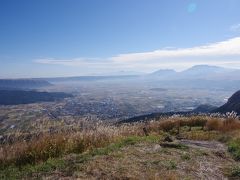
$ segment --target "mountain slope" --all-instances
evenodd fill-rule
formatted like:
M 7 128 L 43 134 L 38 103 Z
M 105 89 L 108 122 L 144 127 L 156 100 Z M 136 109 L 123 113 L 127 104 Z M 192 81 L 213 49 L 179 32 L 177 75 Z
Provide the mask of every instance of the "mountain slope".
M 230 73 L 230 74 L 234 71 L 235 71 L 234 69 L 230 69 L 216 66 L 202 65 L 196 65 L 186 70 L 181 72 L 179 77 L 181 78 L 188 79 L 207 79 L 211 80 L 214 79 L 218 79 L 219 77 L 223 78 L 225 75 Z
M 223 113 L 235 111 L 238 114 L 240 114 L 240 90 L 239 90 L 230 97 L 227 103 L 220 107 L 215 110 L 214 111 L 214 112 L 218 112 Z
M 199 106 L 192 111 L 195 113 L 208 113 L 216 109 L 218 107 L 207 104 L 203 104 Z

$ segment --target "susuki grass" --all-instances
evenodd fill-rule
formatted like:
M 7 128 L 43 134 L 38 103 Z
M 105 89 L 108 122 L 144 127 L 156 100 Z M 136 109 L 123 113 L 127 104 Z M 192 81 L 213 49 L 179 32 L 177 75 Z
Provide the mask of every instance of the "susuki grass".
M 137 136 L 143 135 L 143 132 L 140 131 L 140 125 L 136 125 L 135 127 L 125 126 L 120 127 L 110 126 L 99 126 L 94 129 L 79 132 L 75 132 L 71 134 L 65 133 L 60 133 L 52 134 L 46 133 L 37 139 L 33 139 L 27 143 L 23 141 L 8 145 L 3 145 L 0 149 L 0 167 L 3 168 L 13 164 L 20 167 L 26 164 L 36 164 L 36 163 L 48 160 L 49 158 L 53 158 L 58 157 L 64 154 L 75 153 L 79 153 L 96 148 L 103 147 L 124 137 L 136 135 Z
M 67 154 L 75 153 L 80 154 L 87 151 L 90 151 L 96 154 L 105 154 L 113 150 L 121 147 L 125 145 L 130 145 L 143 140 L 148 141 L 157 142 L 168 133 L 181 134 L 190 139 L 202 140 L 217 139 L 219 134 L 231 132 L 240 129 L 240 123 L 238 119 L 230 117 L 223 118 L 204 116 L 195 116 L 191 117 L 174 117 L 151 121 L 144 123 L 125 124 L 117 126 L 100 123 L 91 128 L 83 129 L 76 131 L 64 131 L 52 133 L 48 132 L 44 133 L 40 136 L 33 138 L 29 141 L 19 141 L 12 144 L 5 144 L 0 147 L 0 169 L 4 169 L 11 166 L 21 168 L 27 165 L 36 165 L 43 162 L 47 162 L 51 159 L 60 157 Z M 238 140 L 229 143 L 229 151 L 233 154 L 236 159 L 240 159 L 239 151 L 238 153 L 239 145 Z M 148 132 L 149 136 L 143 131 L 143 127 Z M 196 131 L 195 128 L 199 128 Z M 231 139 L 227 139 L 228 142 Z
M 30 176 L 35 173 L 39 173 L 43 174 L 46 173 L 46 174 L 52 171 L 62 169 L 66 169 L 70 166 L 74 167 L 74 164 L 70 164 L 66 161 L 60 158 L 49 158 L 49 159 L 41 163 L 34 165 L 29 164 L 19 167 L 13 165 L 9 166 L 7 166 L 3 169 L 0 169 L 0 179 L 18 179 L 26 176 Z M 152 136 L 131 136 L 123 138 L 118 140 L 114 143 L 112 143 L 104 147 L 92 149 L 87 152 L 78 155 L 77 160 L 78 158 L 78 163 L 82 163 L 86 162 L 90 160 L 95 156 L 107 155 L 111 153 L 112 152 L 116 151 L 125 146 L 132 145 L 134 145 L 139 142 L 158 142 L 160 137 L 161 136 L 150 135 Z

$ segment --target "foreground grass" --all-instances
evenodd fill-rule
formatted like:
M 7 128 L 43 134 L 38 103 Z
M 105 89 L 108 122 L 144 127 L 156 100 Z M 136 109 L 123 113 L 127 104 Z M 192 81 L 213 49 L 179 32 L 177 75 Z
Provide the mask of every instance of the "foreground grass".
M 24 166 L 18 167 L 14 165 L 8 167 L 3 169 L 0 169 L 0 179 L 18 179 L 22 178 L 36 174 L 41 174 L 41 176 L 50 172 L 52 172 L 56 170 L 61 170 L 68 169 L 70 165 L 71 166 L 68 161 L 67 161 L 62 158 L 51 158 L 46 161 L 42 163 L 35 165 L 31 165 L 29 164 Z M 112 152 L 116 151 L 123 147 L 131 145 L 134 145 L 140 142 L 143 142 L 158 143 L 162 137 L 162 136 L 151 135 L 149 136 L 132 136 L 125 138 L 119 140 L 118 142 L 109 144 L 105 147 L 101 148 L 97 148 L 85 153 L 79 154 L 78 153 L 77 162 L 80 163 L 84 163 L 90 160 L 94 157 L 96 156 L 107 155 Z M 73 168 L 74 170 L 74 167 L 70 167 Z
M 62 169 L 66 168 L 66 164 L 63 159 L 57 158 L 53 159 L 48 159 L 46 162 L 38 164 L 39 165 L 27 165 L 20 168 L 16 166 L 13 165 L 1 170 L 0 171 L 0 179 L 19 179 L 24 177 L 33 175 L 35 173 L 41 173 L 42 175 L 49 172 L 53 171 L 57 169 Z
M 48 134 L 28 142 L 20 142 L 0 147 L 0 179 L 17 179 L 34 176 L 35 177 L 42 177 L 54 172 L 66 172 L 70 177 L 77 167 L 73 164 L 85 163 L 97 156 L 106 156 L 127 146 L 132 146 L 142 142 L 149 143 L 159 143 L 163 138 L 170 135 L 175 137 L 180 136 L 185 139 L 196 140 L 203 140 L 207 141 L 216 140 L 227 144 L 228 150 L 236 161 L 240 160 L 240 133 L 232 133 L 236 131 L 240 132 L 240 124 L 239 120 L 231 118 L 223 118 L 221 119 L 203 116 L 205 117 L 181 117 L 171 118 L 159 121 L 152 121 L 146 124 L 144 123 L 138 123 L 130 125 L 117 126 L 101 126 L 94 129 L 80 132 L 74 132 L 69 135 L 62 133 L 52 135 Z M 177 168 L 177 164 L 173 161 L 167 161 L 168 169 L 173 170 Z M 180 156 L 180 160 L 183 161 L 191 159 L 190 156 L 184 154 Z M 184 146 L 180 144 L 174 148 L 181 150 L 182 151 L 188 149 Z M 74 160 L 65 158 L 70 155 L 75 153 L 76 157 Z M 232 174 L 238 174 L 238 169 L 235 168 Z
M 238 165 L 239 166 L 235 166 L 230 169 L 230 173 L 229 176 L 235 178 L 240 178 L 240 166 Z
M 78 166 L 78 167 L 74 172 L 71 177 L 83 179 L 90 179 L 94 178 L 103 179 L 175 179 L 224 179 L 226 176 L 223 170 L 227 167 L 233 167 L 229 173 L 229 177 L 237 177 L 237 162 L 233 161 L 230 156 L 222 157 L 215 153 L 215 149 L 193 148 L 192 147 L 186 148 L 180 148 L 176 147 L 166 148 L 162 147 L 157 143 L 140 142 L 134 145 L 124 147 L 105 155 L 96 156 L 90 160 Z
M 240 139 L 238 138 L 236 139 L 231 140 L 228 144 L 228 151 L 231 153 L 235 160 L 239 161 L 240 159 Z

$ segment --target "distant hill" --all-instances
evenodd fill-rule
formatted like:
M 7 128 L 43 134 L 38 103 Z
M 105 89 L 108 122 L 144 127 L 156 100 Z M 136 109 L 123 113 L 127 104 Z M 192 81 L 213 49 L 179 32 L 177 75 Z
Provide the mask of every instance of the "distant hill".
M 203 104 L 199 106 L 192 111 L 195 113 L 208 113 L 216 109 L 218 107 L 206 104 Z
M 196 65 L 194 66 L 181 72 L 177 72 L 171 69 L 161 69 L 150 74 L 150 75 L 154 75 L 159 77 L 159 78 L 163 77 L 164 78 L 169 78 L 170 80 L 183 79 L 181 80 L 187 79 L 185 80 L 194 79 L 214 80 L 226 79 L 239 80 L 240 80 L 240 70 L 238 69 L 232 69 L 215 66 L 205 65 Z
M 123 80 L 134 79 L 140 76 L 136 75 L 114 75 L 112 76 L 83 76 L 67 77 L 62 77 L 50 78 L 46 78 L 42 79 L 52 83 L 56 83 L 76 81 L 98 81 L 115 80 Z
M 223 113 L 235 111 L 239 116 L 240 114 L 240 90 L 239 90 L 230 97 L 227 103 L 220 107 L 214 110 L 213 112 L 218 112 Z
M 184 71 L 180 72 L 180 76 L 178 77 L 189 79 L 187 78 L 194 79 L 207 79 L 212 80 L 222 78 L 224 78 L 224 76 L 228 75 L 234 72 L 234 73 L 237 72 L 236 69 L 230 69 L 216 66 L 202 65 L 196 65 Z
M 31 89 L 39 88 L 47 86 L 48 86 L 52 85 L 47 81 L 45 80 L 35 79 L 0 79 L 0 89 Z
M 0 90 L 0 105 L 11 105 L 26 104 L 40 102 L 56 101 L 57 100 L 68 97 L 72 97 L 72 95 L 64 93 L 58 92 L 42 92 L 32 91 L 14 90 Z
M 169 112 L 153 113 L 147 114 L 133 117 L 122 120 L 116 123 L 118 124 L 127 123 L 131 123 L 143 121 L 148 121 L 153 119 L 157 119 L 165 117 L 167 117 L 175 115 L 182 115 L 188 117 L 186 116 L 191 116 L 195 114 L 195 113 L 191 111 L 186 111 L 188 112 Z
M 175 70 L 169 69 L 161 69 L 152 73 L 151 74 L 151 75 L 160 76 L 169 76 L 176 75 L 177 72 Z
M 219 73 L 229 71 L 225 68 L 216 66 L 202 65 L 196 65 L 184 71 L 181 72 L 183 73 L 190 74 L 199 75 L 197 74 L 212 73 Z

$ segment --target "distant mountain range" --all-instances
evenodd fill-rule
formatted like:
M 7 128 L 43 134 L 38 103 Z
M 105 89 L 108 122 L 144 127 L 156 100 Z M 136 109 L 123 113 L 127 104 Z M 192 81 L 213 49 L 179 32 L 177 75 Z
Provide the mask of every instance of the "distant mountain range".
M 0 79 L 0 88 L 1 90 L 18 89 L 35 89 L 48 86 L 52 85 L 48 82 L 48 81 L 40 79 Z
M 72 97 L 72 95 L 64 93 L 58 92 L 42 92 L 32 91 L 14 90 L 0 90 L 0 105 L 11 105 L 26 104 L 40 102 L 47 102 L 54 101 L 69 97 Z
M 45 80 L 53 84 L 56 83 L 74 82 L 80 81 L 78 82 L 84 81 L 82 82 L 90 81 L 94 81 L 117 80 L 124 80 L 135 79 L 139 77 L 139 75 L 115 75 L 109 76 L 110 75 L 106 76 L 83 76 L 67 77 L 62 77 L 50 78 L 46 78 L 42 79 Z
M 86 76 L 64 77 L 49 78 L 27 79 L 12 79 L 0 80 L 0 89 L 36 89 L 54 84 L 59 84 L 80 82 L 86 82 L 90 81 L 93 82 L 97 81 L 112 82 L 116 83 L 119 82 L 127 84 L 128 83 L 134 84 L 137 83 L 144 83 L 150 86 L 167 89 L 170 88 L 193 88 L 213 90 L 228 90 L 235 91 L 240 89 L 240 69 L 230 69 L 216 66 L 202 65 L 197 65 L 185 70 L 180 72 L 170 69 L 161 69 L 152 73 L 146 74 L 134 74 L 134 72 L 125 71 L 119 72 L 114 75 L 92 76 Z
M 65 77 L 45 78 L 23 79 L 0 79 L 0 87 L 19 88 L 19 87 L 24 88 L 32 88 L 37 87 L 35 88 L 51 85 L 50 82 L 73 81 L 92 81 L 117 79 L 140 78 L 144 78 L 149 80 L 153 79 L 164 80 L 190 80 L 194 79 L 209 80 L 240 80 L 240 69 L 233 69 L 207 65 L 196 65 L 186 70 L 179 72 L 174 71 L 176 70 L 170 69 L 160 69 L 152 73 L 143 73 L 132 71 L 121 71 L 113 73 L 106 75 L 99 75 L 83 76 Z
M 232 69 L 215 66 L 203 65 L 196 65 L 186 70 L 179 72 L 169 69 L 165 69 L 159 70 L 150 74 L 150 75 L 157 76 L 161 79 L 161 78 L 178 79 L 199 79 L 212 80 L 229 79 L 236 80 L 240 80 L 240 69 Z
M 138 80 L 141 81 L 143 80 L 147 82 L 164 81 L 180 81 L 178 80 L 185 81 L 197 80 L 200 81 L 219 81 L 223 80 L 227 81 L 240 81 L 240 69 L 232 69 L 215 66 L 203 65 L 196 65 L 186 70 L 179 72 L 174 71 L 176 70 L 170 69 L 159 69 L 159 70 L 152 73 L 145 74 L 143 73 L 132 72 L 126 71 L 122 71 L 114 73 L 111 73 L 111 75 L 105 75 L 83 76 L 67 77 L 45 78 L 41 79 L 48 81 L 52 83 L 60 82 L 75 81 L 91 81 L 114 80 L 133 80 L 137 82 Z M 227 82 L 222 82 L 222 84 L 226 83 Z

